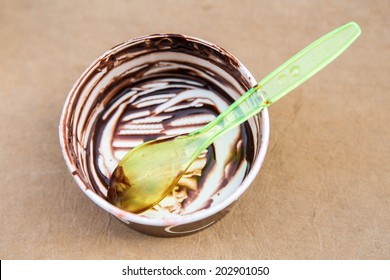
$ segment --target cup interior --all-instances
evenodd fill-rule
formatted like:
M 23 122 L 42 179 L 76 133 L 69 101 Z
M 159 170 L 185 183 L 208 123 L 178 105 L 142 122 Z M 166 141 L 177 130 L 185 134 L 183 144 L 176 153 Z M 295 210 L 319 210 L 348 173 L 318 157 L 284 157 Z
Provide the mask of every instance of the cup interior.
M 93 63 L 78 80 L 69 94 L 62 113 L 60 125 L 60 139 L 64 156 L 69 168 L 81 189 L 100 206 L 117 216 L 122 212 L 107 201 L 107 188 L 110 176 L 123 156 L 130 150 L 141 143 L 152 140 L 191 132 L 207 124 L 256 83 L 249 71 L 236 59 L 224 50 L 208 42 L 187 36 L 171 34 L 162 34 L 143 37 L 126 42 L 108 51 Z M 264 111 L 238 127 L 233 129 L 218 139 L 199 156 L 169 195 L 153 208 L 139 215 L 142 219 L 157 220 L 184 217 L 207 211 L 211 214 L 227 206 L 237 199 L 253 180 L 260 168 L 268 144 L 268 111 Z M 127 213 L 119 218 L 132 219 L 133 215 Z

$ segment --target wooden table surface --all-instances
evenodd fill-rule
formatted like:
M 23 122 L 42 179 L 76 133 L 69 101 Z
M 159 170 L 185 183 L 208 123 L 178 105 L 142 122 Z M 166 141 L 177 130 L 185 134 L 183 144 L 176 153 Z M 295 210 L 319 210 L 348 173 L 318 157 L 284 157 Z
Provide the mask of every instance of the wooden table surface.
M 390 47 L 389 21 L 390 1 L 308 1 L 118 1 L 23 1 L 0 0 L 0 215 L 0 259 L 390 259 L 390 114 L 389 72 Z M 227 216 L 210 228 L 190 236 L 171 239 L 151 237 L 129 229 L 97 206 L 80 191 L 67 169 L 61 153 L 58 138 L 58 123 L 63 103 L 72 85 L 88 65 L 106 50 L 130 38 L 155 33 L 180 33 L 195 36 L 218 44 L 239 58 L 259 80 L 287 59 L 320 36 L 350 21 L 355 21 L 361 25 L 363 34 L 350 49 L 324 70 L 287 97 L 270 108 L 271 130 L 269 149 L 263 166 L 254 183 L 235 205 Z

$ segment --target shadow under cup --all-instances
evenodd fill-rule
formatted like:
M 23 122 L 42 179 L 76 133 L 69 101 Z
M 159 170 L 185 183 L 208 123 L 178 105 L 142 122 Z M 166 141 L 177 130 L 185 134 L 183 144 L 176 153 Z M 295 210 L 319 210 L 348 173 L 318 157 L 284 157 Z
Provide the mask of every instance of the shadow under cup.
M 110 176 L 123 156 L 134 147 L 146 141 L 191 132 L 207 124 L 256 83 L 249 71 L 234 57 L 221 48 L 202 40 L 182 35 L 168 34 L 161 34 L 142 37 L 126 42 L 111 49 L 94 62 L 77 81 L 66 99 L 60 122 L 60 141 L 63 154 L 68 167 L 82 191 L 98 205 L 134 229 L 141 232 L 157 236 L 180 236 L 196 232 L 214 223 L 226 213 L 229 206 L 240 197 L 253 181 L 259 171 L 267 149 L 269 133 L 269 124 L 268 113 L 266 109 L 240 126 L 228 132 L 214 142 L 191 166 L 169 195 L 153 208 L 140 214 L 130 213 L 116 207 L 107 201 L 107 188 Z M 159 170 L 144 170 L 151 174 Z

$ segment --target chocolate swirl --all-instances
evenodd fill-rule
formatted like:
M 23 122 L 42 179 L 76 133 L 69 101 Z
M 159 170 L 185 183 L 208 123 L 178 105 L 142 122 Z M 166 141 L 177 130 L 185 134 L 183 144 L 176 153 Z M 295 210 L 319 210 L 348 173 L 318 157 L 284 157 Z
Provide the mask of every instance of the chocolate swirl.
M 88 146 L 91 151 L 91 164 L 95 168 L 89 172 L 96 172 L 94 178 L 100 178 L 93 183 L 99 186 L 99 190 L 106 196 L 105 188 L 108 184 L 108 179 L 120 160 L 129 150 L 144 142 L 164 137 L 187 133 L 195 130 L 203 126 L 212 120 L 221 112 L 226 109 L 233 100 L 224 92 L 225 83 L 212 79 L 205 80 L 201 78 L 203 69 L 196 68 L 188 62 L 187 64 L 165 61 L 159 61 L 153 64 L 145 66 L 142 77 L 130 87 L 125 89 L 110 102 L 97 125 L 99 129 L 94 135 L 93 145 Z M 194 162 L 169 196 L 158 205 L 143 214 L 153 216 L 163 214 L 183 214 L 198 210 L 209 205 L 212 201 L 210 197 L 216 192 L 227 185 L 236 176 L 242 177 L 248 168 L 247 161 L 242 147 L 247 145 L 249 129 L 238 127 L 223 138 L 217 141 Z M 206 185 L 209 194 L 203 197 L 199 195 Z

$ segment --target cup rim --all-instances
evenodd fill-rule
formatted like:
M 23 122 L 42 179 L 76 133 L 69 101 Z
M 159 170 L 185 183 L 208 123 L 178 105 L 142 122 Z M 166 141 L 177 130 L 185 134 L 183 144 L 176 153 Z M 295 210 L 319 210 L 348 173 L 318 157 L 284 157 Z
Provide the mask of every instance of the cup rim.
M 102 59 L 124 47 L 144 39 L 156 36 L 183 36 L 194 41 L 216 50 L 234 59 L 242 72 L 246 75 L 251 82 L 253 87 L 257 83 L 255 79 L 246 67 L 236 58 L 231 54 L 222 48 L 210 42 L 191 36 L 179 34 L 152 34 L 131 39 L 119 44 L 105 52 L 100 56 L 91 64 L 84 71 L 76 81 L 66 97 L 60 118 L 59 129 L 59 140 L 62 153 L 67 166 L 77 184 L 84 194 L 96 204 L 100 207 L 124 222 L 128 224 L 133 223 L 151 226 L 171 226 L 196 222 L 214 215 L 231 205 L 234 202 L 245 192 L 254 180 L 259 172 L 264 161 L 268 146 L 270 129 L 269 114 L 267 108 L 263 109 L 261 113 L 261 141 L 258 155 L 245 178 L 233 193 L 229 195 L 226 199 L 215 205 L 209 208 L 186 215 L 166 218 L 167 217 L 155 218 L 147 217 L 126 211 L 115 206 L 91 190 L 82 179 L 74 174 L 74 168 L 72 160 L 67 152 L 68 147 L 66 143 L 67 135 L 65 135 L 66 127 L 66 120 L 68 108 L 77 89 L 77 85 L 81 83 L 84 78 Z

